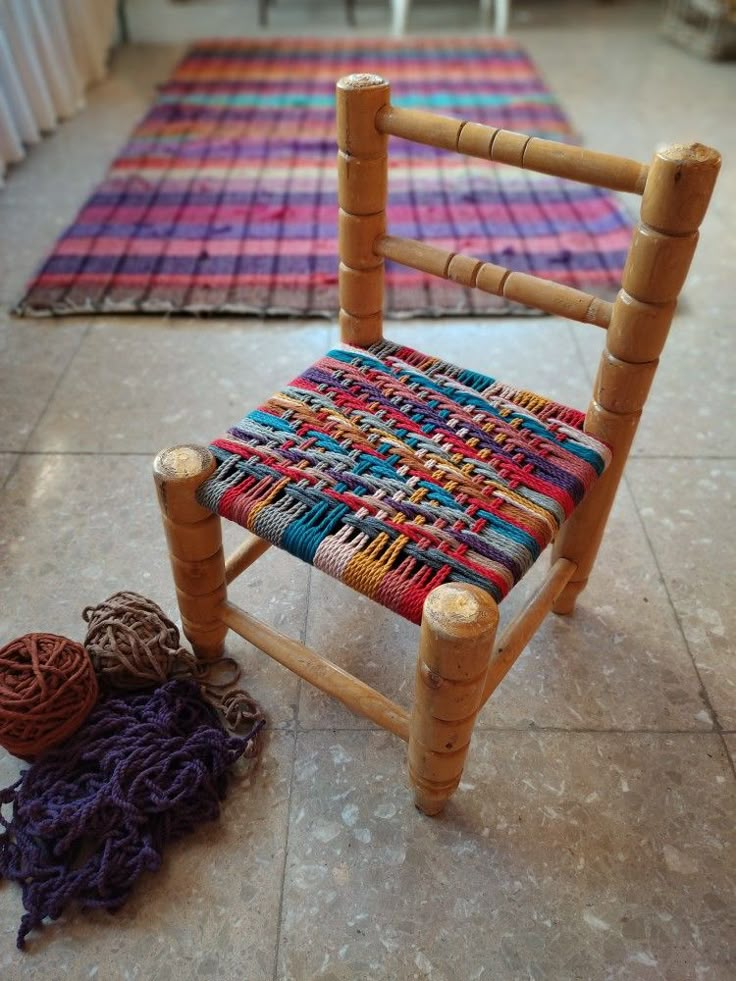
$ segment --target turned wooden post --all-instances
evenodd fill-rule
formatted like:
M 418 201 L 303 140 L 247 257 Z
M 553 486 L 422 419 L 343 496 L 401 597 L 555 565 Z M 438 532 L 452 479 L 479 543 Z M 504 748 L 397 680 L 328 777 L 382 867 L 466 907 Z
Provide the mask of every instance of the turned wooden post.
M 227 627 L 216 611 L 226 597 L 225 560 L 222 545 L 220 518 L 200 505 L 195 498 L 196 490 L 215 471 L 216 461 L 208 448 L 184 444 L 162 451 L 154 460 L 154 476 L 177 594 L 184 632 L 198 657 L 209 660 L 222 656 Z
M 640 222 L 634 234 L 624 270 L 621 289 L 615 301 L 591 401 L 585 420 L 585 430 L 609 444 L 613 450 L 613 462 L 582 504 L 561 529 L 553 549 L 553 561 L 563 557 L 577 564 L 575 573 L 552 608 L 558 614 L 572 613 L 577 596 L 584 589 L 601 541 L 605 526 L 677 303 L 698 239 L 698 229 L 707 209 L 720 164 L 720 155 L 710 148 L 697 144 L 666 148 L 654 157 L 643 193 Z
M 410 722 L 408 759 L 410 778 L 415 791 L 415 805 L 428 816 L 440 812 L 460 781 L 476 717 L 482 703 L 485 681 L 498 623 L 498 608 L 492 596 L 477 587 L 461 584 L 444 584 L 433 590 L 424 603 L 416 677 L 416 694 Z
M 339 216 L 338 231 L 340 264 L 339 271 L 340 325 L 342 342 L 365 347 L 381 340 L 383 323 L 384 259 L 373 251 L 374 241 L 385 233 L 387 190 L 387 136 L 377 130 L 375 121 L 378 111 L 389 103 L 391 86 L 378 75 L 354 74 L 342 78 L 337 85 L 338 190 Z

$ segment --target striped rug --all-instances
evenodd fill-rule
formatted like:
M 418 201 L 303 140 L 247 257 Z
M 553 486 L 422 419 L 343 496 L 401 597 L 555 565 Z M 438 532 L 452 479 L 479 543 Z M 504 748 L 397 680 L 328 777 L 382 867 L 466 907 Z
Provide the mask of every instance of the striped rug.
M 394 102 L 554 139 L 573 140 L 570 123 L 523 50 L 513 42 L 495 39 L 414 39 L 399 42 L 364 39 L 275 39 L 204 42 L 188 52 L 110 169 L 32 281 L 17 311 L 32 315 L 109 312 L 177 312 L 276 315 L 333 315 L 337 307 L 336 191 L 333 85 L 340 76 L 355 71 L 377 72 L 392 81 Z M 392 231 L 578 287 L 609 293 L 618 285 L 630 233 L 629 220 L 614 194 L 395 140 L 391 147 L 389 226 Z M 396 316 L 505 312 L 506 302 L 390 264 L 387 271 L 387 309 Z

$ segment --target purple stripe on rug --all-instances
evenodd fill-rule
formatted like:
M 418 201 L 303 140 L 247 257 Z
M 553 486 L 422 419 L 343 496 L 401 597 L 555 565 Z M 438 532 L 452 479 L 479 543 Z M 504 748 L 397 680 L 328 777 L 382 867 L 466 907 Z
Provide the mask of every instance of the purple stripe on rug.
M 521 47 L 500 39 L 414 39 L 397 42 L 354 39 L 330 40 L 209 41 L 194 47 L 181 63 L 85 205 L 30 284 L 17 312 L 35 315 L 121 311 L 335 315 L 337 306 L 336 178 L 332 96 L 337 77 L 359 67 L 382 73 L 393 82 L 394 101 L 514 130 L 565 141 L 574 139 L 570 124 Z M 631 232 L 627 214 L 614 194 L 395 140 L 391 150 L 389 225 L 393 232 L 606 295 L 617 289 Z M 436 280 L 388 262 L 386 288 L 387 312 L 399 316 L 523 312 L 500 299 Z

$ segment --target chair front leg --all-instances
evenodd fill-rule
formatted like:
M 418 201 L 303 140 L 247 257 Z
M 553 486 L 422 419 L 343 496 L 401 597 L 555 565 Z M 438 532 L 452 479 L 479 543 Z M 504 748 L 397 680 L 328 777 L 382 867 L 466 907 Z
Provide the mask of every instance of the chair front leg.
M 225 564 L 222 542 L 220 518 L 203 507 L 196 500 L 197 489 L 216 469 L 216 461 L 208 448 L 200 446 L 184 445 L 161 451 L 154 461 L 154 476 L 184 630 L 197 656 L 207 661 L 222 656 L 227 627 L 217 613 L 218 607 L 226 598 Z
M 414 788 L 416 806 L 427 815 L 437 815 L 459 785 L 477 714 L 481 706 L 483 691 L 499 618 L 497 605 L 490 595 L 477 587 L 461 584 L 445 584 L 434 589 L 424 603 L 416 677 L 416 694 L 410 724 L 408 759 L 410 780 Z

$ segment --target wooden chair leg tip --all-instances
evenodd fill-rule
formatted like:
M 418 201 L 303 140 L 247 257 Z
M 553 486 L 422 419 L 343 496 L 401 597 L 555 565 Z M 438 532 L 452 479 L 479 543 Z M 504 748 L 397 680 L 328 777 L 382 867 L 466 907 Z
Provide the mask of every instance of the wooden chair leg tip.
M 196 657 L 203 661 L 214 661 L 225 655 L 226 651 L 225 641 L 228 629 L 223 625 L 222 629 L 215 631 L 198 633 L 192 630 L 189 625 L 183 624 L 183 632 L 189 642 Z
M 568 582 L 562 592 L 552 606 L 552 610 L 556 615 L 567 616 L 573 614 L 575 610 L 577 599 L 587 585 L 587 579 L 583 580 Z
M 415 806 L 418 811 L 425 816 L 430 817 L 438 816 L 444 809 L 447 802 L 444 800 L 438 801 L 430 799 L 419 793 L 415 793 Z
M 553 605 L 552 610 L 553 613 L 559 616 L 568 616 L 574 613 L 576 605 L 576 599 L 571 599 L 573 600 L 563 602 L 558 601 Z
M 197 658 L 203 661 L 213 661 L 225 656 L 225 643 L 217 645 L 210 645 L 192 644 L 193 651 Z

